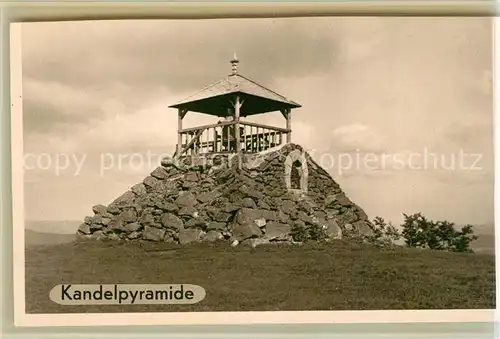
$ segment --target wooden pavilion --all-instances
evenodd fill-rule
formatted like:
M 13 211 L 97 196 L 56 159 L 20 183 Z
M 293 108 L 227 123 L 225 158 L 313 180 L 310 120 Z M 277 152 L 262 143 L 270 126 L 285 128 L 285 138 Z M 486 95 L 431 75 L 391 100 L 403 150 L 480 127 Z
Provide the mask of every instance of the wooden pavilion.
M 205 88 L 174 105 L 168 107 L 178 109 L 178 140 L 174 157 L 179 158 L 192 155 L 257 153 L 283 144 L 291 142 L 291 109 L 302 107 L 299 104 L 249 79 L 238 73 L 238 60 L 235 54 L 231 61 L 232 71 L 229 76 Z M 286 120 L 286 127 L 284 128 L 242 121 L 242 118 L 276 111 L 280 111 Z M 190 111 L 214 116 L 225 119 L 216 124 L 182 129 L 183 118 Z

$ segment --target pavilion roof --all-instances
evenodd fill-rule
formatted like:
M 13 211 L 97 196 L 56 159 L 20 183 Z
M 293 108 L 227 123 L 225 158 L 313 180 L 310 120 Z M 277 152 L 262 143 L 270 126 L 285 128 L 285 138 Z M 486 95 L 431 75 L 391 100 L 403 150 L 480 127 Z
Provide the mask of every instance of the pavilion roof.
M 233 109 L 234 97 L 236 94 L 240 94 L 240 98 L 245 101 L 240 110 L 240 116 L 245 116 L 286 109 L 296 108 L 301 107 L 301 105 L 281 95 L 234 71 L 234 72 L 225 78 L 218 81 L 189 96 L 183 100 L 168 107 L 183 109 L 190 111 L 219 116 L 224 116 L 228 115 L 228 109 Z

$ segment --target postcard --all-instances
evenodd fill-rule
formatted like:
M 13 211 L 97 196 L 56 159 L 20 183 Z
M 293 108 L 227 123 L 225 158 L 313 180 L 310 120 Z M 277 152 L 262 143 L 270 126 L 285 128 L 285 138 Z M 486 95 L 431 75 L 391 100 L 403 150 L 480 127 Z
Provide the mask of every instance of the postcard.
M 18 23 L 11 26 L 12 133 L 14 239 L 15 319 L 18 326 L 42 326 L 297 323 L 333 323 L 493 321 L 495 302 L 495 268 L 493 120 L 493 27 L 492 18 L 440 17 L 298 17 L 245 19 L 76 21 Z

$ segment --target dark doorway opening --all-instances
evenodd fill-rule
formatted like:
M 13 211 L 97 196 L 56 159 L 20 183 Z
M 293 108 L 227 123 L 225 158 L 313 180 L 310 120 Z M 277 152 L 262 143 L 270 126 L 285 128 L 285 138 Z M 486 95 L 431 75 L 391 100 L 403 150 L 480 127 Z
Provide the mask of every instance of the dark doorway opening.
M 300 178 L 301 180 L 300 172 L 299 172 L 302 165 L 300 161 L 296 160 L 292 165 L 291 169 L 291 173 L 290 177 L 291 181 L 290 180 L 291 185 L 291 189 L 300 189 Z

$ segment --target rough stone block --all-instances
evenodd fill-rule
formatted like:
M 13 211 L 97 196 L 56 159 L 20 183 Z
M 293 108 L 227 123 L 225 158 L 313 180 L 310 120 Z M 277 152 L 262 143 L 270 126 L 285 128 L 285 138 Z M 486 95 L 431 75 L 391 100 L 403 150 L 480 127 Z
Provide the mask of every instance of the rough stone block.
M 162 241 L 165 235 L 165 230 L 163 229 L 155 228 L 153 227 L 145 226 L 142 234 L 142 238 L 145 240 L 156 241 Z

